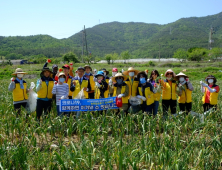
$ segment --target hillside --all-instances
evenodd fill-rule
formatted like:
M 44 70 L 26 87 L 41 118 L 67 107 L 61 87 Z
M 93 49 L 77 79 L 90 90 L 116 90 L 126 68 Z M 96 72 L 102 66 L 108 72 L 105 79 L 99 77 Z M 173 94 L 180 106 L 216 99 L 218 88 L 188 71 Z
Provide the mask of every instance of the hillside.
M 131 53 L 133 58 L 155 58 L 159 56 L 159 48 L 162 57 L 166 58 L 171 57 L 176 49 L 181 48 L 187 49 L 195 46 L 208 48 L 209 31 L 210 27 L 214 27 L 214 31 L 213 38 L 214 42 L 213 46 L 218 47 L 222 45 L 222 11 L 221 13 L 214 15 L 203 17 L 199 17 L 183 18 L 171 23 L 164 25 L 131 22 L 127 23 L 114 22 L 101 24 L 86 29 L 88 48 L 94 56 L 98 56 L 102 57 L 106 54 L 114 52 L 120 53 L 128 49 Z M 48 57 L 58 57 L 62 54 L 69 51 L 74 51 L 79 56 L 81 55 L 82 37 L 82 33 L 79 32 L 68 38 L 59 40 L 48 35 L 22 36 L 8 37 L 0 36 L 0 56 L 6 56 L 11 53 L 20 54 L 20 57 L 25 56 L 30 56 L 42 54 Z

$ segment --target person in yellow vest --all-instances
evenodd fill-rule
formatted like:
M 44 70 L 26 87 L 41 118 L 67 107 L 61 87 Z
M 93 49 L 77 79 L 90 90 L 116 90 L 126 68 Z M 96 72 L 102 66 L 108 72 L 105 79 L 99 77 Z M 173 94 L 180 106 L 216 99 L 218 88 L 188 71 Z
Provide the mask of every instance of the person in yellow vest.
M 73 94 L 72 98 L 75 99 L 78 95 L 81 90 L 83 90 L 85 100 L 86 99 L 88 99 L 88 91 L 91 91 L 91 88 L 89 83 L 88 78 L 87 79 L 84 75 L 85 69 L 83 67 L 79 67 L 77 70 L 78 76 L 73 77 L 70 85 L 70 89 Z
M 113 88 L 113 94 L 112 98 L 113 97 L 117 96 L 118 98 L 122 98 L 122 106 L 118 111 L 117 113 L 119 113 L 120 110 L 123 110 L 124 112 L 124 113 L 128 114 L 128 99 L 129 91 L 129 87 L 124 81 L 128 78 L 121 73 L 116 73 L 118 74 L 114 74 L 116 75 L 112 77 L 112 82 L 114 83 Z
M 163 81 L 162 79 L 162 103 L 163 115 L 165 119 L 166 117 L 169 109 L 170 107 L 171 113 L 174 116 L 176 116 L 177 99 L 176 92 L 177 85 L 175 80 L 175 76 L 176 76 L 174 72 L 170 69 L 169 69 L 165 72 L 165 77 L 167 78 Z
M 154 101 L 153 114 L 156 115 L 157 115 L 159 105 L 159 101 L 161 96 L 161 83 L 160 83 L 161 81 L 159 73 L 157 70 L 153 70 L 150 75 L 150 79 L 149 77 L 148 82 L 152 84 L 154 88 L 155 90 L 156 88 L 156 93 L 154 93 L 153 98 L 154 96 Z
M 24 74 L 28 74 L 26 72 L 22 72 L 24 71 L 20 68 L 17 68 L 13 74 L 11 74 L 16 76 L 16 78 L 12 77 L 11 79 L 11 83 L 9 85 L 8 90 L 12 92 L 13 94 L 13 100 L 14 110 L 16 111 L 16 115 L 17 117 L 20 116 L 21 111 L 21 107 L 26 108 L 27 106 L 28 95 L 27 94 L 29 91 L 27 87 L 27 83 L 23 79 Z
M 95 84 L 95 99 L 105 98 L 105 94 L 108 88 L 108 85 L 105 78 L 104 73 L 103 71 L 98 71 L 96 75 L 95 76 L 94 80 Z
M 85 65 L 84 70 L 85 68 L 85 72 L 84 77 L 85 77 L 89 80 L 90 88 L 91 86 L 91 91 L 88 91 L 88 95 L 89 99 L 94 99 L 94 94 L 95 86 L 95 82 L 93 81 L 94 77 L 92 73 L 91 74 L 92 69 L 89 65 Z
M 178 90 L 178 94 L 179 98 L 178 100 L 180 111 L 182 111 L 186 113 L 187 114 L 191 111 L 192 107 L 192 92 L 194 89 L 190 81 L 189 80 L 188 76 L 181 72 L 180 73 L 176 75 L 176 80 L 178 80 L 178 86 L 177 84 Z
M 204 94 L 204 96 L 202 98 L 203 105 L 204 111 L 205 112 L 212 108 L 217 109 L 218 97 L 218 96 L 220 89 L 218 85 L 216 85 L 217 80 L 216 79 L 213 75 L 208 75 L 205 79 L 206 83 L 202 82 L 202 81 L 200 82 L 201 86 L 201 90 Z
M 142 111 L 150 115 L 152 114 L 154 107 L 154 91 L 153 87 L 151 83 L 147 82 L 147 74 L 143 71 L 138 73 L 137 78 L 139 78 L 140 82 L 138 86 L 137 94 L 137 98 L 141 99 L 143 101 L 141 105 Z
M 123 72 L 123 75 L 129 76 L 129 78 L 124 82 L 128 85 L 129 89 L 129 100 L 131 96 L 134 97 L 137 95 L 137 89 L 139 84 L 139 80 L 136 76 L 139 72 L 140 71 L 133 68 L 134 67 L 129 67 L 128 70 Z M 136 106 L 131 106 L 130 103 L 129 101 L 128 110 L 131 107 L 133 111 Z M 136 108 L 135 110 L 137 110 Z
M 111 78 L 108 77 L 109 71 L 108 71 L 104 68 L 100 70 L 103 71 L 106 83 L 108 84 L 108 88 L 105 92 L 104 94 L 104 98 L 108 98 L 109 96 L 109 79 Z
M 54 81 L 50 76 L 52 72 L 48 67 L 44 67 L 40 75 L 41 77 L 42 78 L 38 79 L 36 87 L 37 94 L 37 98 L 36 115 L 38 121 L 39 121 L 41 116 L 44 110 L 44 114 L 47 115 L 49 114 L 51 110 L 52 100 L 52 95 L 53 97 L 52 90 L 54 85 Z
M 112 97 L 113 97 L 114 87 L 115 82 L 112 81 L 112 77 L 113 77 L 118 73 L 118 69 L 117 68 L 113 68 L 112 71 L 112 75 L 109 80 L 109 96 Z

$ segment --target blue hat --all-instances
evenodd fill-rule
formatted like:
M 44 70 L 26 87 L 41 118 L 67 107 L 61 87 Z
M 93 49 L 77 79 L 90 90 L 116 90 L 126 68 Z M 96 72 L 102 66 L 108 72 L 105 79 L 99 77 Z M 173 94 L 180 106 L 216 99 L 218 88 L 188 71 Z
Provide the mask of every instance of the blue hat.
M 103 76 L 104 78 L 104 72 L 102 71 L 98 71 L 96 75 L 95 76 L 95 77 L 99 76 Z

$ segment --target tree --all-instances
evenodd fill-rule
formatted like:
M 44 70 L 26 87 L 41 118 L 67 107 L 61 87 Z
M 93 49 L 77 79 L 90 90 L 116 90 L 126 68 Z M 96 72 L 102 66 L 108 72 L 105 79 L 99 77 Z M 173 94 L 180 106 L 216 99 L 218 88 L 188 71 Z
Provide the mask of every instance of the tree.
M 121 54 L 121 56 L 124 61 L 125 64 L 126 62 L 126 60 L 130 58 L 130 56 L 129 51 L 123 51 Z
M 173 58 L 177 58 L 178 59 L 182 62 L 186 61 L 188 56 L 188 52 L 185 50 L 180 48 L 175 52 L 174 53 Z
M 217 60 L 217 57 L 220 57 L 222 54 L 222 50 L 220 48 L 217 47 L 213 48 L 213 49 L 209 51 L 209 55 L 211 59 L 216 60 Z
M 118 58 L 118 54 L 117 53 L 113 53 L 111 59 L 111 63 L 113 64 L 115 60 L 119 59 Z
M 204 58 L 205 56 L 206 58 L 207 50 L 208 49 L 201 48 L 197 48 L 191 51 L 193 52 L 189 53 L 188 54 L 188 59 L 192 61 L 198 61 L 198 62 Z
M 67 53 L 62 56 L 63 60 L 68 62 L 69 63 L 71 61 L 75 63 L 79 63 L 78 59 L 77 59 L 75 54 L 72 52 L 68 52 L 70 53 Z
M 110 64 L 111 63 L 112 55 L 113 54 L 106 54 L 105 58 L 108 64 Z

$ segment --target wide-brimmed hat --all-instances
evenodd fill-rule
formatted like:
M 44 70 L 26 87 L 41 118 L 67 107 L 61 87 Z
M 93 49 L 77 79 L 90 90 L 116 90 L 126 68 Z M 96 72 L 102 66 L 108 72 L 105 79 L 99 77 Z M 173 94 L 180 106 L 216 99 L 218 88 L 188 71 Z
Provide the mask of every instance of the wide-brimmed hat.
M 178 80 L 180 76 L 186 77 L 185 78 L 185 79 L 189 77 L 188 76 L 181 72 L 174 77 Z
M 28 74 L 26 72 L 22 72 L 24 71 L 20 68 L 17 68 L 13 74 L 11 75 L 22 74 Z
M 145 78 L 146 80 L 148 77 L 145 71 L 142 71 L 137 74 L 137 78 L 140 79 L 140 75 L 143 75 Z
M 85 71 L 87 67 L 91 69 L 89 70 L 92 71 L 92 69 L 89 65 L 85 65 L 84 67 Z
M 42 73 L 41 71 L 40 76 L 43 76 L 43 74 L 45 71 L 49 71 L 51 73 L 53 72 L 48 68 L 50 67 L 45 67 L 42 69 Z
M 104 67 L 103 69 L 100 70 L 104 72 L 105 70 L 107 76 L 109 74 L 109 70 L 108 72 Z
M 123 72 L 124 75 L 129 75 L 129 72 L 135 72 L 135 75 L 137 75 L 140 71 L 133 68 L 134 67 L 129 67 L 128 70 Z
M 124 82 L 127 78 L 127 76 L 126 76 L 121 73 L 117 73 L 114 77 L 111 78 L 113 82 L 116 82 L 116 78 L 118 77 L 122 77 Z
M 66 68 L 70 69 L 70 66 L 68 64 L 64 64 L 66 65 L 62 66 L 62 68 Z
M 65 73 L 61 72 L 61 74 L 60 72 L 58 77 L 59 77 L 64 75 L 65 77 Z
M 165 73 L 165 78 L 168 72 L 173 73 L 173 77 L 177 76 L 176 75 L 172 69 L 168 69 Z
M 103 76 L 104 78 L 104 72 L 102 71 L 98 71 L 96 75 L 95 76 L 95 77 L 99 76 Z

